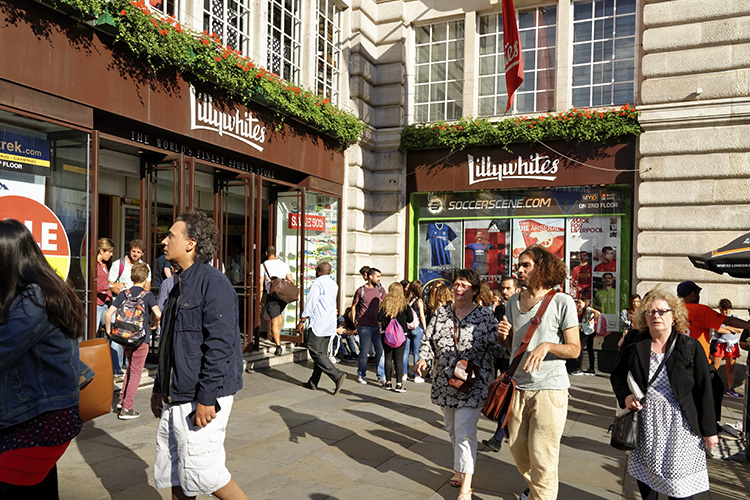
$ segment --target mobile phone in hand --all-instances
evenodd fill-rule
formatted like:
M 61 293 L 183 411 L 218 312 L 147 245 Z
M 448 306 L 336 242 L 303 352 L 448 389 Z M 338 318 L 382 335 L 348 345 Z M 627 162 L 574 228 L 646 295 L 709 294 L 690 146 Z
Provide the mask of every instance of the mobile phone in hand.
M 195 427 L 196 425 L 196 410 L 193 410 L 193 411 L 189 413 L 188 418 L 192 426 Z M 215 406 L 215 412 L 218 413 L 221 409 L 220 405 L 219 405 L 218 401 L 217 401 L 214 406 Z

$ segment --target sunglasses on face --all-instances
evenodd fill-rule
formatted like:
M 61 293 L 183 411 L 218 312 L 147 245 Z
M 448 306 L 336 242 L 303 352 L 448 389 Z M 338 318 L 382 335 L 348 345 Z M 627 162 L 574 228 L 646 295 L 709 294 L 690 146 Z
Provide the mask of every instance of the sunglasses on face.
M 653 309 L 648 311 L 644 313 L 648 316 L 652 317 L 657 316 L 661 317 L 672 311 L 672 309 Z

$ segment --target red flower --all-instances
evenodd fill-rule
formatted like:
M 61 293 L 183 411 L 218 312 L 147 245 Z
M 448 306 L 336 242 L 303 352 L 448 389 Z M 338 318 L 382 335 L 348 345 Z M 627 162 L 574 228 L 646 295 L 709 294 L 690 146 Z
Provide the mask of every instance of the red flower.
M 462 126 L 459 125 L 458 130 L 461 131 L 462 130 Z
M 123 9 L 122 11 L 121 9 L 120 15 L 122 16 L 126 16 L 127 14 L 127 12 Z
M 202 44 L 204 45 L 208 45 L 210 43 L 209 40 L 204 38 L 204 39 L 201 40 Z
M 221 57 L 220 56 L 216 56 L 218 57 L 215 57 L 215 61 L 221 61 Z
M 175 28 L 177 32 L 182 34 L 183 32 L 181 25 L 178 23 Z

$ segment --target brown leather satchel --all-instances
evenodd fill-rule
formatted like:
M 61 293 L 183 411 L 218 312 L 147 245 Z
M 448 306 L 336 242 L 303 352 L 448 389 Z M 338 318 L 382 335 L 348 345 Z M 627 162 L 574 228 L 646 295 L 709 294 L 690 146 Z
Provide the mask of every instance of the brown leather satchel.
M 472 389 L 474 383 L 479 375 L 479 367 L 470 360 L 460 357 L 457 346 L 459 329 L 457 323 L 457 319 L 454 314 L 453 322 L 454 332 L 454 348 L 456 353 L 457 361 L 453 371 L 453 376 L 449 378 L 449 385 L 464 393 L 469 393 Z
M 286 303 L 289 303 L 297 301 L 299 297 L 299 288 L 285 278 L 273 277 L 270 276 L 264 262 L 263 266 L 266 274 L 269 278 L 271 280 L 269 294 L 270 295 Z
M 555 290 L 551 290 L 544 298 L 536 314 L 531 322 L 511 364 L 506 372 L 502 374 L 490 384 L 488 396 L 482 411 L 483 415 L 490 419 L 499 422 L 503 428 L 507 425 L 508 419 L 510 415 L 510 406 L 516 389 L 516 385 L 512 377 L 528 347 L 530 341 L 540 323 L 544 313 L 556 292 Z
M 79 347 L 79 358 L 94 371 L 95 375 L 80 391 L 79 412 L 81 418 L 84 422 L 111 412 L 114 382 L 109 342 L 104 337 L 80 342 Z

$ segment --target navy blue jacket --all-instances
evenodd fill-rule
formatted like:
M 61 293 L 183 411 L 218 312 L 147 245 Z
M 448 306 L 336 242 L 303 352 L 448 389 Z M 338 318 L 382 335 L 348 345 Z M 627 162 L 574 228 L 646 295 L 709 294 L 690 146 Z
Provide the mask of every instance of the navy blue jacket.
M 242 388 L 242 350 L 239 320 L 238 297 L 231 283 L 225 275 L 205 262 L 199 260 L 179 274 L 180 288 L 171 292 L 177 294 L 178 299 L 173 336 L 173 367 L 170 384 L 170 403 L 181 403 L 195 401 L 208 406 L 215 405 L 217 398 L 234 394 Z M 158 393 L 162 373 L 158 373 L 154 391 Z M 166 314 L 162 318 L 162 328 L 165 327 Z
M 0 325 L 0 428 L 8 427 L 31 419 L 45 412 L 73 407 L 79 403 L 79 383 L 93 378 L 94 372 L 80 361 L 77 340 L 66 335 L 55 325 L 49 322 L 43 308 L 44 300 L 39 286 L 33 285 L 21 293 L 10 306 L 7 321 Z

